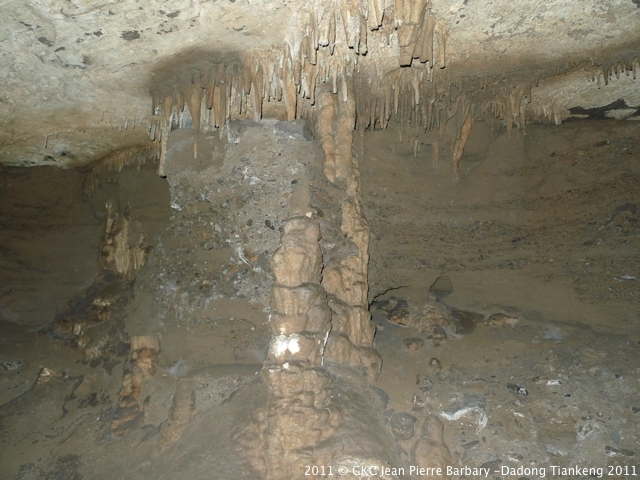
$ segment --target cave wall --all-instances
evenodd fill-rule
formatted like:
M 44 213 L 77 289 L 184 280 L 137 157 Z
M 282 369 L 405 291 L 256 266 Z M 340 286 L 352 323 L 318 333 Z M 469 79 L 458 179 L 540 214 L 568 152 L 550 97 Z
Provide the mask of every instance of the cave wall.
M 568 320 L 602 322 L 602 318 L 635 319 L 637 300 L 633 278 L 637 278 L 637 219 L 636 210 L 638 190 L 638 126 L 633 122 L 609 120 L 581 120 L 563 123 L 560 127 L 528 125 L 526 135 L 509 135 L 504 131 L 494 131 L 479 122 L 474 128 L 460 163 L 461 173 L 458 182 L 447 159 L 436 161 L 430 148 L 422 147 L 416 154 L 399 140 L 399 134 L 389 130 L 365 135 L 359 151 L 367 215 L 372 224 L 371 299 L 391 288 L 408 286 L 414 297 L 426 299 L 430 285 L 441 275 L 450 276 L 455 288 L 449 300 L 463 307 L 519 304 L 534 316 L 536 311 L 557 316 L 560 311 Z

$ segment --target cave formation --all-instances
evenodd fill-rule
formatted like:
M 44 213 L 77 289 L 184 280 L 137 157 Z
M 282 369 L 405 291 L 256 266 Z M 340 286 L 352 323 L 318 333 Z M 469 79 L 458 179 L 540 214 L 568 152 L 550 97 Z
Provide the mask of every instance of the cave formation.
M 131 1 L 7 1 L 3 17 L 0 152 L 0 440 L 0 477 L 13 479 L 150 478 L 332 478 L 567 478 L 639 475 L 639 309 L 640 90 L 636 78 L 640 63 L 639 8 L 633 0 L 566 2 L 443 0 L 340 0 L 325 2 L 228 0 Z

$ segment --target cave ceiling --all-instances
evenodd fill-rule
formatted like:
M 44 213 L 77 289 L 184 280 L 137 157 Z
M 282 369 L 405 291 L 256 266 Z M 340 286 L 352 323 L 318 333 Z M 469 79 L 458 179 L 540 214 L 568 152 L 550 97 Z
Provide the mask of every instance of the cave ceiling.
M 585 116 L 603 106 L 615 104 L 618 118 L 638 118 L 640 89 L 635 76 L 640 64 L 640 4 L 635 0 L 490 0 L 334 0 L 330 1 L 262 0 L 3 0 L 0 21 L 0 163 L 15 165 L 54 165 L 69 167 L 87 164 L 114 151 L 145 145 L 151 140 L 160 146 L 162 135 L 188 111 L 199 128 L 219 128 L 234 117 L 291 119 L 310 116 L 315 106 L 315 88 L 326 83 L 344 100 L 356 102 L 357 119 L 353 128 L 382 128 L 394 117 L 428 130 L 442 131 L 442 125 L 457 116 L 458 130 L 466 116 L 499 121 L 518 128 L 528 121 L 559 122 L 573 114 Z

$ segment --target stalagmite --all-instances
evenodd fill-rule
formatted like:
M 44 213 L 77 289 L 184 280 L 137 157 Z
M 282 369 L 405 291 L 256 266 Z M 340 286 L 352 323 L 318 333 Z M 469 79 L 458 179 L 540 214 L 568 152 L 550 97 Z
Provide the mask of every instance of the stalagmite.
M 273 288 L 271 323 L 272 333 L 268 355 L 263 371 L 269 390 L 269 402 L 266 419 L 266 456 L 267 478 L 275 480 L 288 479 L 293 471 L 304 471 L 304 465 L 311 460 L 301 452 L 312 451 L 325 439 L 331 436 L 340 422 L 337 416 L 332 419 L 328 406 L 330 402 L 332 379 L 323 368 L 325 344 L 331 324 L 324 291 L 319 284 L 321 277 L 322 254 L 319 245 L 319 225 L 314 219 L 304 216 L 290 218 L 284 225 L 280 246 L 273 255 L 271 263 L 276 282 Z
M 335 175 L 336 179 L 344 179 L 349 175 L 352 165 L 352 151 L 353 133 L 355 125 L 355 97 L 352 87 L 352 83 L 343 73 L 344 82 L 341 88 L 343 89 L 343 96 L 346 100 L 337 103 L 336 117 L 334 120 L 335 127 L 333 136 L 335 144 Z
M 118 398 L 118 406 L 110 425 L 110 430 L 113 435 L 122 436 L 141 421 L 144 414 L 143 407 L 140 402 L 142 383 L 155 375 L 157 367 L 157 357 L 160 350 L 159 339 L 155 336 L 133 336 L 131 340 L 130 355 L 123 374 L 122 385 Z
M 162 426 L 160 437 L 159 446 L 160 450 L 164 450 L 179 439 L 190 421 L 196 408 L 196 396 L 195 385 L 193 381 L 189 379 L 183 379 L 178 382 L 175 390 L 171 406 L 167 420 Z
M 449 466 L 451 466 L 451 454 L 444 438 L 444 426 L 437 416 L 431 414 L 424 421 L 421 438 L 416 441 L 412 453 L 412 465 L 416 465 L 422 468 L 440 469 L 441 475 L 432 475 L 429 477 L 439 480 L 448 480 L 452 477 L 446 473 Z

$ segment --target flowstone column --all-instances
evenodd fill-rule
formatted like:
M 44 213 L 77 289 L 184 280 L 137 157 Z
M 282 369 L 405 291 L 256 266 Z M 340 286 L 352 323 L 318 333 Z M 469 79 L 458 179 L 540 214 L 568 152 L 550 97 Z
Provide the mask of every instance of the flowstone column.
M 322 285 L 327 292 L 332 313 L 332 330 L 327 344 L 326 357 L 330 361 L 363 368 L 370 383 L 375 383 L 381 368 L 381 356 L 372 346 L 375 332 L 368 308 L 368 273 L 370 228 L 363 213 L 363 202 L 359 187 L 360 171 L 352 152 L 353 132 L 356 117 L 353 87 L 350 80 L 345 80 L 336 94 L 326 86 L 317 90 L 321 107 L 316 114 L 316 123 L 325 156 L 325 175 L 329 181 L 345 188 L 346 196 L 341 205 L 342 214 L 341 229 L 343 236 L 354 248 L 352 253 L 324 266 Z
M 269 391 L 269 399 L 266 425 L 266 462 L 269 479 L 287 479 L 304 474 L 304 465 L 323 465 L 328 461 L 315 453 L 316 446 L 331 436 L 341 421 L 338 410 L 329 408 L 332 390 L 332 379 L 322 367 L 324 351 L 331 326 L 331 315 L 324 290 L 321 285 L 322 254 L 319 243 L 320 232 L 318 222 L 305 216 L 291 218 L 285 222 L 280 245 L 272 257 L 271 266 L 277 283 L 273 286 L 270 321 L 272 335 L 264 371 Z

